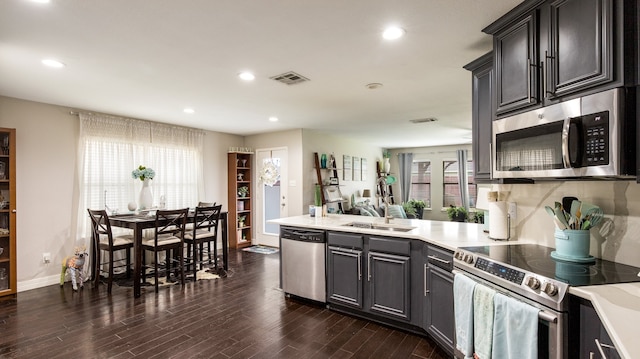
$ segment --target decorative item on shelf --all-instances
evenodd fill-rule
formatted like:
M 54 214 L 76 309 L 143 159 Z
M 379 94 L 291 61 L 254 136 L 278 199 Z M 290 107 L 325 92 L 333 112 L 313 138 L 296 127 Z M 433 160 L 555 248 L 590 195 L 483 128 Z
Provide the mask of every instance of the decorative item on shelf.
M 5 136 L 3 139 L 2 148 L 2 154 L 5 155 L 9 155 L 9 136 Z
M 460 222 L 466 222 L 468 215 L 468 211 L 463 207 L 456 206 L 450 205 L 446 210 L 448 217 L 451 221 Z
M 321 156 L 320 162 L 321 164 L 321 168 L 327 168 L 327 155 L 323 153 Z
M 246 167 L 247 163 L 247 159 L 243 159 L 241 160 L 242 166 L 242 167 Z
M 239 181 L 243 181 L 244 174 L 242 173 L 238 173 L 237 176 L 237 180 Z
M 249 188 L 246 186 L 242 186 L 238 188 L 238 196 L 243 198 L 247 196 L 249 192 Z
M 332 185 L 338 185 L 339 183 L 339 181 L 337 177 L 330 177 L 329 180 L 329 184 Z
M 391 167 L 390 162 L 391 153 L 390 150 L 385 150 L 383 151 L 384 167 L 384 173 L 389 174 L 390 172 Z
M 598 206 L 580 201 L 574 197 L 564 197 L 562 203 L 558 202 L 554 202 L 554 209 L 549 206 L 545 206 L 545 210 L 553 219 L 556 228 L 554 234 L 556 250 L 551 253 L 552 258 L 564 261 L 584 263 L 594 262 L 595 258 L 590 255 L 590 229 L 599 224 L 602 220 L 604 215 L 602 210 Z
M 150 182 L 155 176 L 155 171 L 152 169 L 141 165 L 132 172 L 132 178 L 136 179 L 140 179 L 143 183 L 139 196 L 138 201 L 138 207 L 143 210 L 146 209 L 151 208 L 153 203 L 153 195 L 150 186 Z
M 242 215 L 238 216 L 238 228 L 243 228 L 245 225 L 246 215 Z

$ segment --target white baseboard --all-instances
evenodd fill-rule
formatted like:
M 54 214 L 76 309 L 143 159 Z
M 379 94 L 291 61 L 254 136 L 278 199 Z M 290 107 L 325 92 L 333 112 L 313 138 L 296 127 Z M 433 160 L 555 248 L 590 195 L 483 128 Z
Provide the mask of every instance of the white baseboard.
M 31 280 L 19 282 L 17 284 L 17 291 L 20 292 L 43 287 L 55 284 L 59 284 L 60 278 L 60 274 L 51 276 L 38 278 Z

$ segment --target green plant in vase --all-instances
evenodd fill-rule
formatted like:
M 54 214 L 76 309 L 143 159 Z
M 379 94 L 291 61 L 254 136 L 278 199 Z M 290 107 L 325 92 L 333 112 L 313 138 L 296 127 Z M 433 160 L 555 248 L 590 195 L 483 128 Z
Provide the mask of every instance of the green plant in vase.
M 245 226 L 246 215 L 242 215 L 238 217 L 238 228 L 241 228 Z
M 412 199 L 407 202 L 407 203 L 412 206 L 416 214 L 416 218 L 422 219 L 423 217 L 423 209 L 426 208 L 426 202 L 422 200 Z
M 241 197 L 245 197 L 247 196 L 249 192 L 249 188 L 247 186 L 243 186 L 238 188 L 238 195 Z

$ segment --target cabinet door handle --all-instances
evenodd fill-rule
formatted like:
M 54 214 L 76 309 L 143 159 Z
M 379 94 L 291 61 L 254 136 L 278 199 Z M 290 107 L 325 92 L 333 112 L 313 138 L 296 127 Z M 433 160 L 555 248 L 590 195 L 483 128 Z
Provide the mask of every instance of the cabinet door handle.
M 358 280 L 361 281 L 362 277 L 361 259 L 361 253 L 358 253 L 357 259 L 358 271 Z
M 372 254 L 368 253 L 367 264 L 367 269 L 368 281 L 372 280 L 371 279 L 371 255 Z
M 549 60 L 553 59 L 555 57 L 551 56 L 548 56 L 548 51 L 545 50 L 545 58 L 543 64 L 542 62 L 543 76 L 543 90 L 544 90 L 546 94 L 553 95 L 554 93 L 553 88 L 549 91 L 548 84 L 548 76 L 551 75 L 552 79 L 551 83 L 553 87 L 555 76 L 554 71 L 552 71 Z
M 428 267 L 426 263 L 424 265 L 424 282 L 423 280 L 424 288 L 424 296 L 426 297 L 429 292 L 429 291 L 427 288 L 427 269 Z
M 532 98 L 531 85 L 531 61 L 529 57 L 527 60 L 527 95 L 529 102 L 530 102 Z
M 433 255 L 429 255 L 428 258 L 444 264 L 448 265 L 452 262 L 450 261 L 444 260 L 438 257 Z

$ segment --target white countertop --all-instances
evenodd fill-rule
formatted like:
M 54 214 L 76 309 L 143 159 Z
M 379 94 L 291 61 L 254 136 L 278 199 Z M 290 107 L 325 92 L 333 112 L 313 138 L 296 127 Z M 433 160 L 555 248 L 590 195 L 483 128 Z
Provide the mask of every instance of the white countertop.
M 330 214 L 325 217 L 312 217 L 306 215 L 270 220 L 269 223 L 327 230 L 332 230 L 356 233 L 381 235 L 415 239 L 435 244 L 447 249 L 455 250 L 459 247 L 468 246 L 501 245 L 515 243 L 530 243 L 522 241 L 497 241 L 489 239 L 487 233 L 483 232 L 482 225 L 470 223 L 408 219 L 392 219 L 388 225 L 384 223 L 384 218 L 353 215 L 346 215 Z M 405 232 L 352 227 L 344 225 L 352 222 L 365 223 L 370 223 L 383 226 L 414 227 L 412 230 Z
M 352 215 L 343 215 L 331 214 L 326 217 L 312 217 L 306 215 L 270 220 L 269 223 L 310 228 L 368 234 L 372 234 L 416 239 L 431 243 L 452 250 L 465 246 L 488 245 L 502 245 L 514 243 L 533 243 L 529 241 L 495 241 L 488 238 L 488 234 L 483 231 L 481 225 L 469 223 L 407 219 L 392 219 L 390 225 L 401 227 L 416 227 L 406 232 L 382 230 L 352 227 L 344 225 L 352 222 L 369 223 L 385 225 L 383 218 Z M 596 311 L 622 358 L 640 358 L 640 340 L 638 340 L 635 325 L 640 322 L 640 283 L 604 285 L 577 287 L 570 287 L 570 293 L 591 301 Z
M 615 284 L 595 286 L 574 287 L 570 287 L 570 293 L 591 301 L 607 332 L 611 338 L 615 347 L 622 358 L 640 358 L 640 341 L 638 338 L 636 325 L 640 322 L 640 283 L 625 283 L 623 284 Z

